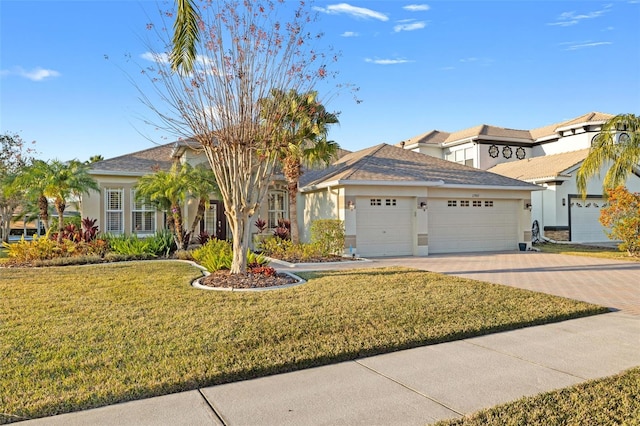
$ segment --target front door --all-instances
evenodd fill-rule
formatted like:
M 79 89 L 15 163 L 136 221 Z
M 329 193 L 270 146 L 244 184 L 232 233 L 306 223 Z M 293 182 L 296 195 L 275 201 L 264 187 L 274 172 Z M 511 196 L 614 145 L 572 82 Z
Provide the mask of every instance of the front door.
M 226 223 L 226 219 L 224 213 L 224 209 L 222 201 L 215 200 L 211 200 L 208 207 L 205 212 L 203 220 L 201 223 L 201 232 L 207 232 L 211 237 L 223 240 L 227 238 Z

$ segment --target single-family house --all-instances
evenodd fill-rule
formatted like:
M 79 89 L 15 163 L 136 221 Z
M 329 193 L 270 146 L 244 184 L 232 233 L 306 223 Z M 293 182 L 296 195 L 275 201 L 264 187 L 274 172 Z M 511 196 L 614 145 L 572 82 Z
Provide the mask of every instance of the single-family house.
M 345 252 L 364 256 L 425 255 L 432 253 L 513 250 L 531 241 L 530 214 L 532 192 L 541 189 L 536 185 L 386 144 L 382 144 L 360 151 L 346 154 L 329 167 L 306 171 L 301 179 L 298 207 L 299 221 L 302 225 L 301 235 L 303 242 L 309 239 L 309 227 L 313 220 L 324 218 L 340 219 L 344 221 L 347 235 Z M 82 198 L 83 216 L 97 218 L 101 230 L 112 233 L 131 233 L 144 236 L 164 227 L 167 214 L 155 210 L 152 206 L 136 201 L 135 185 L 140 177 L 158 170 L 168 170 L 174 162 L 188 162 L 193 165 L 206 161 L 204 155 L 185 142 L 176 142 L 94 163 L 90 173 L 98 182 L 100 190 Z M 288 218 L 288 205 L 285 181 L 276 176 L 255 219 L 266 218 L 269 228 L 275 228 L 279 218 Z M 212 194 L 210 204 L 199 229 L 219 238 L 229 238 L 222 202 Z M 195 217 L 196 199 L 188 201 L 183 213 L 186 224 Z
M 603 124 L 614 115 L 603 113 L 591 112 L 573 119 L 531 130 L 510 129 L 489 125 L 482 125 L 450 133 L 434 130 L 401 142 L 397 145 L 407 149 L 532 183 L 546 189 L 532 193 L 532 229 L 539 230 L 540 236 L 555 240 L 581 242 L 602 242 L 608 240 L 605 230 L 599 222 L 600 209 L 607 203 L 603 197 L 602 180 L 608 167 L 604 165 L 599 175 L 588 181 L 587 196 L 583 201 L 576 188 L 576 173 L 588 153 L 593 139 L 600 131 Z M 628 178 L 627 186 L 631 191 L 640 192 L 640 174 L 636 173 Z M 617 140 L 630 137 L 624 128 L 613 137 Z

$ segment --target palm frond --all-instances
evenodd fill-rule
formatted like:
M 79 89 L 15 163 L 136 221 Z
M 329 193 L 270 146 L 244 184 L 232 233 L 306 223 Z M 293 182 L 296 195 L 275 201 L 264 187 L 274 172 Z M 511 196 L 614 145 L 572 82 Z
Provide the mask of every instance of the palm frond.
M 176 20 L 174 24 L 173 47 L 170 57 L 172 70 L 176 72 L 180 71 L 186 74 L 193 70 L 197 54 L 197 44 L 200 39 L 200 33 L 198 25 L 199 17 L 198 11 L 192 0 L 177 0 L 177 9 Z

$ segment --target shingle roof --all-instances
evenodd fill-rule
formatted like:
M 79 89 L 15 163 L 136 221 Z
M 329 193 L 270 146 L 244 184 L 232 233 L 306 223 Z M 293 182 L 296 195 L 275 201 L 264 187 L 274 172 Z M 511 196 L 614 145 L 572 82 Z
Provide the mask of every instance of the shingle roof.
M 460 185 L 479 186 L 514 187 L 533 189 L 538 187 L 521 181 L 408 150 L 386 144 L 382 144 L 352 153 L 335 162 L 328 169 L 306 173 L 301 178 L 301 187 L 315 187 L 338 181 L 342 184 L 364 182 L 391 182 L 400 186 L 407 183 L 443 182 L 445 186 L 456 186 Z
M 439 144 L 445 141 L 451 133 L 434 130 L 428 132 L 411 138 L 407 140 L 401 142 L 396 145 L 398 146 L 402 146 L 403 142 L 405 146 L 410 146 L 416 144 Z
M 572 119 L 538 128 L 530 130 L 531 135 L 534 140 L 540 139 L 546 137 L 555 135 L 558 128 L 566 127 L 572 125 L 593 122 L 604 122 L 615 116 L 614 115 L 600 112 L 590 112 L 583 115 Z
M 93 163 L 90 168 L 92 174 L 100 174 L 100 172 L 119 172 L 126 176 L 128 174 L 141 175 L 154 172 L 158 170 L 169 170 L 173 164 L 172 157 L 172 152 L 176 146 L 175 142 L 158 146 L 144 150 Z
M 585 149 L 540 157 L 531 158 L 499 164 L 489 169 L 488 171 L 512 178 L 528 181 L 551 179 L 562 176 L 567 170 L 577 165 L 585 159 L 589 152 L 589 148 Z
M 484 124 L 461 130 L 450 133 L 434 130 L 422 134 L 411 138 L 404 141 L 406 146 L 418 143 L 436 144 L 455 142 L 474 137 L 488 137 L 522 139 L 530 141 L 532 143 L 540 139 L 556 135 L 559 128 L 589 123 L 601 123 L 613 117 L 613 115 L 599 112 L 590 112 L 576 118 L 534 129 L 530 130 L 523 130 L 506 128 Z

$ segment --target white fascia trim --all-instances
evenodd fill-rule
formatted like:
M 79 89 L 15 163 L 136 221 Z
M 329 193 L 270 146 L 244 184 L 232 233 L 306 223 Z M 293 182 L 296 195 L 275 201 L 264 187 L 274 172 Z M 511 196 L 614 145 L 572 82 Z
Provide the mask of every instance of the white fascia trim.
M 484 185 L 475 185 L 453 184 L 446 184 L 442 186 L 442 188 L 461 189 L 476 189 L 499 190 L 516 190 L 523 191 L 521 190 L 530 191 L 544 190 L 546 188 L 538 187 L 536 184 L 533 188 L 529 185 L 525 186 L 506 186 Z
M 607 121 L 603 120 L 599 120 L 597 121 L 591 121 L 572 124 L 567 126 L 559 127 L 555 130 L 558 132 L 574 129 L 578 128 L 582 128 L 591 125 L 601 125 L 605 123 Z
M 441 143 L 441 147 L 448 147 L 462 144 L 471 142 L 475 142 L 478 138 L 477 134 L 473 136 L 457 140 L 449 142 L 445 142 Z
M 524 143 L 531 144 L 534 142 L 533 139 L 525 138 L 521 138 L 505 137 L 491 136 L 481 135 L 477 138 L 478 142 L 483 141 L 494 141 L 505 142 Z
M 91 175 L 99 175 L 114 176 L 133 177 L 137 177 L 146 175 L 152 172 L 128 172 L 118 171 L 96 170 L 92 170 L 88 173 Z
M 444 185 L 444 181 L 441 180 L 437 181 L 376 181 L 360 180 L 362 181 L 354 180 L 335 180 L 333 181 L 323 182 L 319 184 L 306 186 L 300 189 L 300 193 L 309 192 L 330 187 L 341 186 L 381 186 L 426 187 L 435 187 Z
M 572 178 L 571 177 L 570 175 L 566 175 L 558 174 L 560 175 L 553 176 L 541 177 L 530 179 L 526 179 L 526 181 L 537 185 L 549 182 L 562 181 L 568 181 Z

